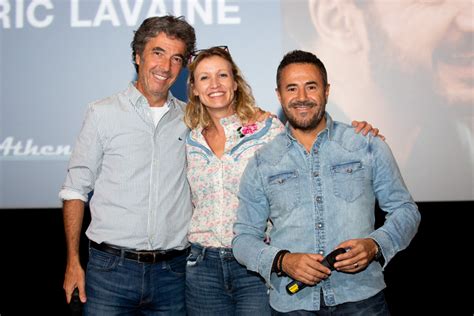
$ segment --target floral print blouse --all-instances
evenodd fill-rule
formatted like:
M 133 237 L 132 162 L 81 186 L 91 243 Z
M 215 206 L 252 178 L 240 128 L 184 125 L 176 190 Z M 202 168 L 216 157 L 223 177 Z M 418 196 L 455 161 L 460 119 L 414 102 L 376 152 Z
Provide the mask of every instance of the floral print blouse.
M 211 150 L 202 134 L 202 128 L 193 129 L 189 134 L 186 140 L 187 160 L 187 177 L 192 191 L 193 213 L 188 236 L 190 242 L 199 244 L 205 247 L 221 247 L 230 248 L 233 235 L 233 225 L 236 219 L 236 212 L 238 205 L 238 193 L 241 176 L 249 160 L 260 147 L 271 140 L 285 129 L 282 123 L 276 118 L 270 118 L 265 121 L 243 126 L 236 114 L 222 119 L 220 124 L 224 127 L 226 138 L 224 153 L 220 159 Z

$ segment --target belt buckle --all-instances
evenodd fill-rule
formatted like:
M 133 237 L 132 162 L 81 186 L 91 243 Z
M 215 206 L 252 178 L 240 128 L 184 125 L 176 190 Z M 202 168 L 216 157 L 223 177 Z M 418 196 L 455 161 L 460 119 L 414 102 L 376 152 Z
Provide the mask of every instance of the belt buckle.
M 138 261 L 144 263 L 155 263 L 156 259 L 156 253 L 154 252 L 142 252 L 138 253 Z

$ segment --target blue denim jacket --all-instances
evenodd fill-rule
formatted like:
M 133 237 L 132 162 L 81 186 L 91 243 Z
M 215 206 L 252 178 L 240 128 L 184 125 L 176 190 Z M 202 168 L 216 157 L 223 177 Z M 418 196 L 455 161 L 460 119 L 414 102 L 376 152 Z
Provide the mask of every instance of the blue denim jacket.
M 326 112 L 326 127 L 318 136 L 309 154 L 289 132 L 278 135 L 274 140 L 261 148 L 249 162 L 241 181 L 239 197 L 240 201 L 234 230 L 233 249 L 236 259 L 250 270 L 255 271 L 262 275 L 270 288 L 270 304 L 274 309 L 284 312 L 295 310 L 320 310 L 320 288 L 322 288 L 327 306 L 336 305 L 346 302 L 363 300 L 376 294 L 385 287 L 381 265 L 376 262 L 371 262 L 366 269 L 354 274 L 334 271 L 328 279 L 313 287 L 307 287 L 291 297 L 284 288 L 292 279 L 278 276 L 270 271 L 275 255 L 280 249 L 287 249 L 292 252 L 328 254 L 342 241 L 357 238 L 372 238 L 380 245 L 386 265 L 398 251 L 406 248 L 416 233 L 420 219 L 418 209 L 406 187 L 393 156 L 387 144 L 377 137 L 357 135 L 349 125 L 333 121 Z M 387 215 L 384 225 L 374 231 L 374 207 L 376 199 Z M 270 245 L 263 242 L 267 218 L 271 219 L 273 227 L 270 233 Z

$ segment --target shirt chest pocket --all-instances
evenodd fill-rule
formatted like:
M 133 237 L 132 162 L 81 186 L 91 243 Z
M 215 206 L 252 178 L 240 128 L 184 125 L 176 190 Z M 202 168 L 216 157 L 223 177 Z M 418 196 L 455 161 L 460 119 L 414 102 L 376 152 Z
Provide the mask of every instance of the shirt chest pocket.
M 361 161 L 353 161 L 355 162 L 350 162 L 331 166 L 331 174 L 333 182 L 333 188 L 335 196 L 343 199 L 348 202 L 353 202 L 363 194 L 366 180 L 364 167 Z
M 299 184 L 300 180 L 299 175 L 297 171 L 287 171 L 274 175 L 268 176 L 268 182 L 270 197 L 270 204 L 282 210 L 291 210 L 299 205 L 301 192 L 300 194 Z

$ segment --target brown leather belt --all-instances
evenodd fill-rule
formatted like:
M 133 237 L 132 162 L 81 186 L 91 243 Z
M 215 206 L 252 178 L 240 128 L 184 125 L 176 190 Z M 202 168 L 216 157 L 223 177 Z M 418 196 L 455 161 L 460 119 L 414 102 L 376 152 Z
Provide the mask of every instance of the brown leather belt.
M 113 255 L 119 256 L 123 256 L 128 259 L 136 261 L 142 263 L 156 263 L 162 261 L 170 260 L 181 255 L 185 255 L 189 253 L 189 247 L 185 249 L 181 250 L 170 250 L 166 251 L 162 250 L 142 251 L 137 251 L 119 247 L 115 246 L 108 245 L 104 243 L 99 244 L 93 241 L 90 241 L 90 247 Z

